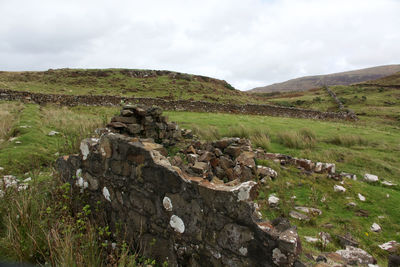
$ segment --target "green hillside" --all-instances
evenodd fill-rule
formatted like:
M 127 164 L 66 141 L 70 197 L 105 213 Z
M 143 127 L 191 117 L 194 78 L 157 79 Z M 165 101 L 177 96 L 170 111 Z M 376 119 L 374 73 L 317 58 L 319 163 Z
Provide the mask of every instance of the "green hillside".
M 251 96 L 234 88 L 225 81 L 203 76 L 167 71 L 143 70 L 119 69 L 58 69 L 38 72 L 31 71 L 27 72 L 0 72 L 0 88 L 22 91 L 53 94 L 82 95 L 111 95 L 133 97 L 154 97 L 172 100 L 184 99 L 214 102 L 223 102 L 246 103 L 255 101 Z

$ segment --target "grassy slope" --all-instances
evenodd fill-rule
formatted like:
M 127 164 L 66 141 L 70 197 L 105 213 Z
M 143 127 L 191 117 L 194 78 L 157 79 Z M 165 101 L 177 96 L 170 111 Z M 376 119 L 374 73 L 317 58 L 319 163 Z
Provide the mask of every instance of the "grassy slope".
M 241 92 L 235 89 L 224 81 L 214 79 L 205 77 L 186 74 L 168 73 L 160 73 L 160 75 L 142 75 L 138 77 L 132 77 L 128 70 L 122 69 L 89 69 L 85 70 L 77 69 L 61 69 L 41 72 L 0 72 L 0 88 L 45 93 L 50 93 L 74 95 L 84 95 L 88 94 L 99 95 L 113 95 L 135 97 L 159 97 L 169 99 L 188 99 L 210 101 L 244 103 L 257 101 L 246 93 Z M 152 71 L 141 71 L 145 73 Z
M 241 124 L 251 136 L 251 130 L 266 132 L 270 137 L 270 142 L 267 146 L 269 151 L 289 154 L 295 156 L 308 158 L 316 161 L 335 162 L 338 170 L 357 174 L 359 178 L 366 172 L 377 174 L 381 178 L 400 183 L 400 126 L 395 116 L 400 110 L 398 102 L 388 105 L 384 103 L 389 97 L 392 102 L 396 101 L 398 90 L 357 86 L 349 87 L 333 87 L 337 95 L 347 100 L 346 105 L 359 113 L 365 113 L 359 122 L 341 122 L 255 116 L 182 112 L 167 112 L 170 120 L 176 121 L 184 128 L 202 129 L 204 136 L 212 132 L 216 136 L 233 135 Z M 349 190 L 344 194 L 333 193 L 333 186 L 336 182 L 323 176 L 307 176 L 292 168 L 285 169 L 270 162 L 259 162 L 271 166 L 279 172 L 279 178 L 262 188 L 259 200 L 264 215 L 269 219 L 282 214 L 287 215 L 294 205 L 302 205 L 320 208 L 324 214 L 315 218 L 309 223 L 301 223 L 291 218 L 291 222 L 298 226 L 300 235 L 315 235 L 320 231 L 326 231 L 332 234 L 351 232 L 360 242 L 362 247 L 378 258 L 384 267 L 386 254 L 379 249 L 377 245 L 394 239 L 400 242 L 400 205 L 400 189 L 367 184 L 360 181 L 345 181 L 344 186 Z M 5 167 L 5 173 L 17 174 L 22 177 L 24 172 L 37 170 L 38 164 L 48 168 L 56 157 L 54 153 L 60 150 L 64 153 L 71 153 L 77 150 L 77 141 L 90 132 L 90 127 L 82 129 L 89 121 L 96 121 L 91 127 L 104 123 L 110 116 L 118 111 L 118 107 L 87 107 L 61 108 L 53 106 L 41 107 L 37 105 L 25 105 L 22 112 L 15 114 L 15 123 L 7 138 L 16 135 L 22 143 L 18 145 L 7 141 L 0 145 L 0 166 Z M 316 141 L 310 148 L 289 147 L 280 141 L 280 135 L 284 132 L 297 132 L 306 127 L 315 133 Z M 307 101 L 301 105 L 316 106 L 321 109 L 325 109 L 329 100 L 322 91 L 309 91 L 292 99 L 281 97 L 272 101 L 296 101 L 300 99 Z M 362 142 L 351 146 L 332 144 L 333 139 L 340 136 L 360 137 Z M 269 209 L 266 203 L 268 195 L 274 191 L 282 199 L 279 211 Z M 351 201 L 357 202 L 358 208 L 369 210 L 369 218 L 354 216 L 355 209 L 347 208 L 346 204 Z M 322 247 L 303 242 L 305 251 L 317 255 Z M 373 222 L 379 223 L 384 230 L 380 233 L 373 233 L 368 229 Z M 324 250 L 332 251 L 339 248 L 337 239 Z M 60 131 L 62 135 L 50 137 L 46 134 L 51 130 Z M 361 193 L 367 198 L 367 202 L 360 202 L 357 197 L 357 193 Z M 335 226 L 331 229 L 327 229 L 322 226 L 328 222 Z M 317 97 L 326 99 L 320 102 L 312 100 Z M 28 124 L 33 128 L 20 128 Z M 295 201 L 291 200 L 292 195 L 297 197 Z M 326 198 L 326 202 L 321 202 L 322 197 Z M 383 215 L 383 219 L 377 218 Z

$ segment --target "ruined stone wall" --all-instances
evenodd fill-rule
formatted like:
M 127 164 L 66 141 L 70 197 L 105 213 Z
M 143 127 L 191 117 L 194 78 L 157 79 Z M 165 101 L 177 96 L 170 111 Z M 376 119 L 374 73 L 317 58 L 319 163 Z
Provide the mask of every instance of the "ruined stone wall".
M 297 108 L 283 107 L 271 105 L 265 105 L 249 104 L 243 105 L 227 104 L 199 101 L 179 100 L 171 101 L 155 98 L 133 98 L 105 95 L 69 95 L 47 94 L 43 94 L 19 91 L 15 91 L 4 89 L 0 89 L 0 100 L 14 100 L 31 101 L 39 104 L 52 103 L 68 106 L 83 105 L 112 106 L 119 105 L 122 101 L 126 102 L 138 103 L 149 106 L 156 105 L 165 110 L 204 112 L 214 112 L 240 114 L 263 115 L 300 118 L 319 119 L 325 120 L 328 119 L 351 120 L 358 120 L 354 113 L 340 112 L 324 112 Z
M 162 145 L 115 133 L 105 133 L 98 139 L 85 139 L 81 144 L 81 151 L 79 155 L 66 156 L 57 160 L 57 167 L 63 179 L 71 183 L 76 194 L 85 194 L 91 207 L 97 207 L 101 202 L 102 208 L 97 211 L 97 215 L 105 217 L 114 232 L 121 226 L 127 232 L 123 234 L 127 240 L 133 240 L 139 245 L 141 253 L 162 262 L 167 261 L 172 266 L 293 266 L 301 248 L 296 230 L 285 219 L 272 222 L 261 221 L 256 205 L 253 200 L 257 194 L 257 182 L 249 181 L 233 186 L 212 183 L 200 177 L 191 177 L 183 173 L 179 168 L 172 166 L 166 158 L 159 153 Z
M 168 122 L 158 107 L 145 108 L 137 105 L 127 105 L 122 109 L 120 114 L 112 119 L 107 128 L 99 129 L 100 138 L 89 138 L 81 142 L 79 155 L 64 156 L 58 159 L 56 165 L 64 181 L 71 184 L 76 199 L 87 199 L 82 205 L 89 204 L 93 209 L 93 221 L 105 220 L 115 234 L 114 238 L 128 240 L 129 244 L 139 249 L 141 253 L 162 263 L 166 261 L 171 266 L 291 266 L 296 262 L 301 249 L 300 241 L 295 228 L 285 219 L 278 219 L 272 222 L 263 221 L 257 205 L 254 200 L 257 195 L 257 177 L 276 177 L 276 172 L 269 168 L 255 165 L 254 156 L 249 140 L 234 138 L 219 140 L 211 144 L 189 139 L 185 140 L 180 137 L 182 132 L 176 124 Z M 167 152 L 166 147 L 178 144 L 188 152 L 187 156 L 194 159 L 194 164 L 183 165 L 182 159 L 178 156 L 173 157 L 180 159 L 179 167 L 170 163 L 177 160 L 166 158 Z M 216 177 L 223 179 L 227 174 L 230 178 L 224 183 Z

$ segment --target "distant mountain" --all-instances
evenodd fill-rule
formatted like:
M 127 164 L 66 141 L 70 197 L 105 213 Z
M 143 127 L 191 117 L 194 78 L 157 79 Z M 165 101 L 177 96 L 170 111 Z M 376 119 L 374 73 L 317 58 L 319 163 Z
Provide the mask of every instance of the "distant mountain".
M 358 84 L 362 85 L 381 86 L 392 87 L 396 87 L 400 88 L 400 72 L 397 72 L 397 73 L 374 80 L 373 80 L 366 81 Z
M 280 91 L 278 92 L 297 91 L 302 91 L 326 85 L 328 86 L 335 85 L 346 85 L 363 82 L 371 80 L 375 80 L 383 77 L 388 76 L 400 71 L 400 65 L 386 65 L 382 66 L 374 67 L 351 71 L 337 73 L 324 75 L 308 76 L 289 80 L 281 83 L 277 83 L 270 85 L 262 87 L 258 87 L 250 90 L 247 92 L 254 93 L 266 93 Z

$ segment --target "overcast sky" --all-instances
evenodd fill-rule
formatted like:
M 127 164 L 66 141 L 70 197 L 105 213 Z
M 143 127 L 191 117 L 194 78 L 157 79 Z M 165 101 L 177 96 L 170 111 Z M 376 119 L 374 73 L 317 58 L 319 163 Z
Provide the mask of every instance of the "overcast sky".
M 37 0 L 0 0 L 0 70 L 45 70 L 51 68 L 117 68 L 163 69 L 210 76 L 226 80 L 239 89 L 244 90 L 301 76 L 330 73 L 380 65 L 400 63 L 400 0 L 195 0 L 125 0 L 66 1 L 52 0 L 45 1 Z

